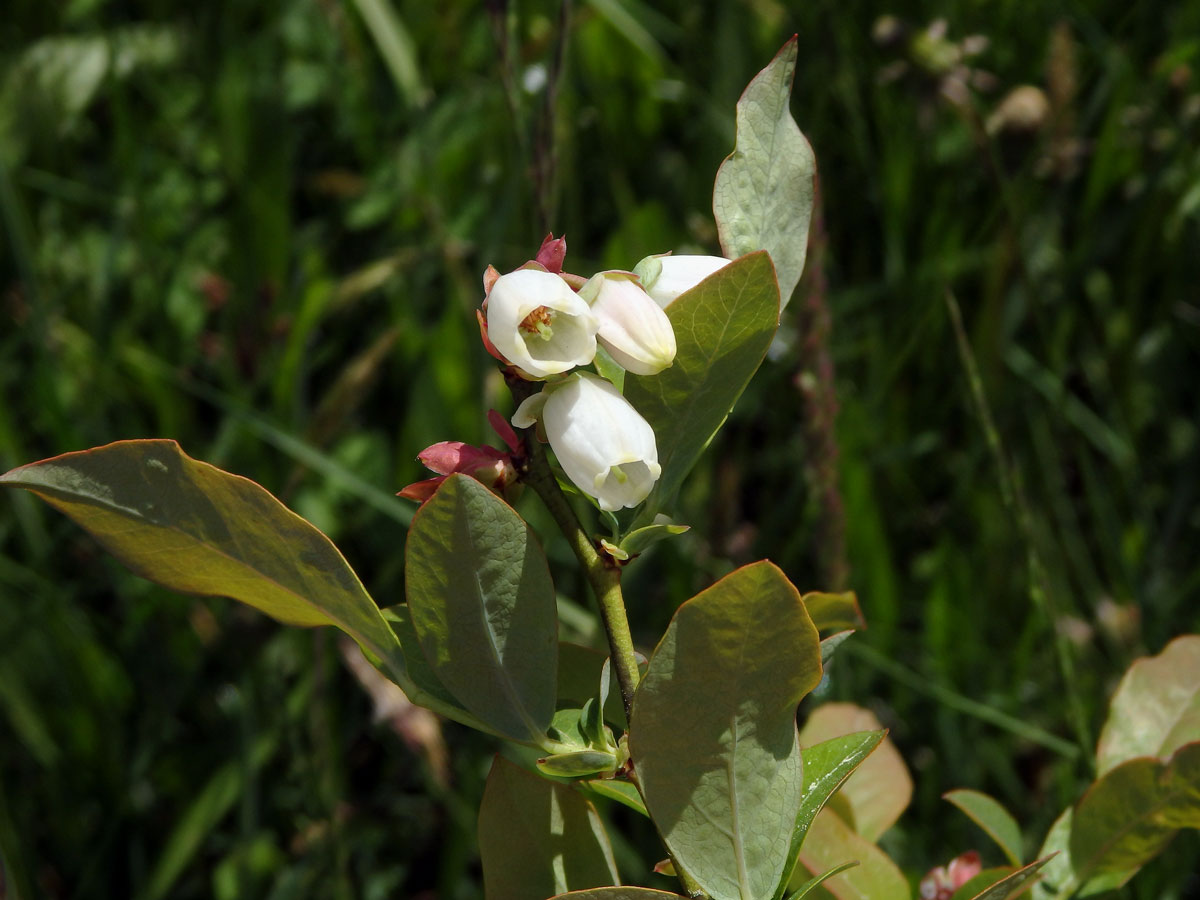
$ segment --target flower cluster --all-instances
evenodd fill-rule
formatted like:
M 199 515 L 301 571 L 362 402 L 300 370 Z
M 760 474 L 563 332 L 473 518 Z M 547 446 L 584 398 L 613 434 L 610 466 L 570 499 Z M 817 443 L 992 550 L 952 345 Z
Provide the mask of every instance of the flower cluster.
M 586 279 L 562 271 L 566 248 L 565 239 L 548 236 L 534 260 L 503 276 L 490 266 L 484 278 L 485 298 L 478 315 L 482 339 L 489 352 L 523 380 L 545 382 L 541 390 L 521 402 L 512 423 L 523 428 L 539 424 L 569 480 L 607 511 L 633 507 L 645 500 L 661 472 L 653 429 L 612 383 L 599 375 L 576 369 L 593 364 L 600 347 L 621 368 L 636 375 L 652 376 L 672 365 L 676 354 L 676 338 L 665 309 L 678 296 L 730 261 L 719 257 L 657 256 L 645 258 L 633 271 L 609 270 Z M 497 450 L 446 444 L 429 448 L 419 458 L 443 476 L 450 471 L 468 472 L 498 490 L 511 482 L 511 455 Z M 436 478 L 405 489 L 414 500 L 436 488 Z

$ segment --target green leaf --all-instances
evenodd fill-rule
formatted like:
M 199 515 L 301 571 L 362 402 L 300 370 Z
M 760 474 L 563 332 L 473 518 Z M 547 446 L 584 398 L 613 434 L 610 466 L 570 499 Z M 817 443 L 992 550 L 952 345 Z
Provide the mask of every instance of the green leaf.
M 558 706 L 582 706 L 590 699 L 597 696 L 600 690 L 603 667 L 608 656 L 603 652 L 568 642 L 559 642 L 559 653 L 557 697 Z M 626 725 L 622 699 L 618 691 L 610 691 L 603 708 L 605 720 L 624 730 Z
M 820 812 L 812 823 L 799 854 L 800 864 L 793 877 L 794 884 L 806 871 L 811 874 L 824 873 L 830 868 L 849 860 L 857 860 L 859 865 L 830 879 L 823 884 L 823 888 L 839 900 L 907 900 L 911 897 L 908 883 L 903 874 L 882 850 L 853 831 L 829 808 Z
M 1070 840 L 1073 822 L 1073 808 L 1068 807 L 1053 824 L 1039 852 L 1039 857 L 1049 858 L 1042 872 L 1042 879 L 1034 884 L 1032 893 L 1034 900 L 1055 900 L 1072 896 L 1086 897 L 1121 887 L 1136 873 L 1136 869 L 1090 878 L 1081 886 L 1074 869 L 1070 851 Z
M 771 260 L 765 253 L 755 253 L 731 263 L 673 301 L 666 310 L 676 335 L 677 353 L 673 366 L 653 376 L 627 375 L 624 395 L 654 428 L 662 473 L 634 526 L 651 525 L 655 514 L 672 503 L 682 481 L 724 421 L 763 359 L 779 323 L 779 295 Z
M 1097 749 L 1098 774 L 1102 775 L 1127 760 L 1142 756 L 1167 757 L 1186 743 L 1200 741 L 1200 636 L 1190 635 L 1175 639 L 1157 656 L 1137 660 L 1126 672 L 1113 697 L 1108 718 L 1102 730 Z
M 400 642 L 404 655 L 407 675 L 423 699 L 436 703 L 431 708 L 439 709 L 449 707 L 475 719 L 471 714 L 462 709 L 461 705 L 437 678 L 424 656 L 406 604 L 399 604 L 383 609 L 383 615 Z
M 532 531 L 516 512 L 473 477 L 451 474 L 415 515 L 406 546 L 406 594 L 414 628 L 433 674 L 460 704 L 503 736 L 523 743 L 541 744 L 554 713 L 557 672 L 557 616 L 554 591 L 546 559 Z
M 650 525 L 636 529 L 623 537 L 619 546 L 626 558 L 638 555 L 657 542 L 687 532 L 691 526 L 669 523 Z
M 549 899 L 551 900 L 680 900 L 682 895 L 641 887 L 614 887 L 565 893 Z
M 428 90 L 424 87 L 418 65 L 418 54 L 415 42 L 389 0 L 354 0 L 354 4 L 363 18 L 381 56 L 386 64 L 401 98 L 411 109 L 424 106 L 429 96 Z
M 1136 870 L 1158 854 L 1180 828 L 1200 828 L 1200 742 L 1181 747 L 1167 762 L 1149 758 L 1134 759 L 1117 766 L 1095 782 L 1076 806 L 1070 838 L 1070 851 L 1073 868 L 1081 878 Z
M 619 392 L 623 392 L 626 371 L 602 346 L 597 345 L 596 352 L 593 362 L 596 373 L 613 384 Z
M 896 821 L 909 804 L 912 794 L 912 781 L 902 758 L 890 740 L 884 739 L 875 750 L 846 781 L 840 793 L 850 807 L 854 830 L 867 840 L 874 842 Z M 807 747 L 838 736 L 859 732 L 881 730 L 882 726 L 872 712 L 852 704 L 827 703 L 812 711 L 800 734 L 801 743 Z
M 803 792 L 801 751 L 795 728 L 795 706 L 821 679 L 820 650 L 816 631 L 796 590 L 776 566 L 764 561 L 737 570 L 679 607 L 655 652 L 635 695 L 629 741 L 646 805 L 674 859 L 713 900 L 754 900 L 770 896 L 782 877 Z
M 636 786 L 629 782 L 612 779 L 594 779 L 580 782 L 577 786 L 606 798 L 622 804 L 647 817 L 649 816 Z
M 750 83 L 737 103 L 737 127 L 735 149 L 717 171 L 712 204 L 724 256 L 734 258 L 757 250 L 768 250 L 776 268 L 783 308 L 787 305 L 803 271 L 814 201 L 816 164 L 813 151 L 791 115 L 789 107 L 797 55 L 797 39 L 795 35 Z
M 407 690 L 410 686 L 399 642 L 348 563 L 324 534 L 291 511 L 258 484 L 188 457 L 173 440 L 123 441 L 22 466 L 0 476 L 0 486 L 26 488 L 79 524 L 133 572 L 172 590 L 190 594 L 230 597 L 260 610 L 282 622 L 300 626 L 336 625 L 381 660 L 389 676 Z
M 886 736 L 885 730 L 846 735 L 821 742 L 803 749 L 804 786 L 800 809 L 794 826 L 789 858 L 795 866 L 796 855 L 813 820 L 851 773 L 876 749 Z M 786 877 L 791 880 L 790 870 Z
M 1021 866 L 1022 839 L 1019 825 L 1009 812 L 997 801 L 984 793 L 960 788 L 943 794 L 943 798 L 958 808 L 988 834 L 1002 850 L 1013 866 Z
M 1000 882 L 1015 871 L 1012 866 L 1005 866 L 995 868 L 985 869 L 981 871 L 962 885 L 951 895 L 950 900 L 972 900 L 979 892 L 987 889 Z
M 848 861 L 832 868 L 821 874 L 813 877 L 788 896 L 787 900 L 801 900 L 827 880 L 859 864 L 857 861 Z
M 821 640 L 820 642 L 823 666 L 827 664 L 841 644 L 851 637 L 856 632 L 849 630 L 835 633 Z
M 602 823 L 591 803 L 568 786 L 541 778 L 497 756 L 489 773 L 479 813 L 478 836 L 486 900 L 526 900 L 549 897 L 563 892 L 618 884 L 618 877 L 610 845 Z
M 1051 860 L 1044 858 L 1006 874 L 1001 870 L 1001 877 L 995 877 L 997 870 L 989 870 L 982 872 L 965 884 L 953 895 L 952 900 L 1008 900 L 1024 891 L 1034 879 L 1041 877 L 1041 869 Z
M 844 630 L 860 630 L 865 628 L 865 621 L 858 603 L 856 595 L 853 591 L 839 593 L 811 592 L 804 594 L 802 598 L 809 613 L 819 631 Z

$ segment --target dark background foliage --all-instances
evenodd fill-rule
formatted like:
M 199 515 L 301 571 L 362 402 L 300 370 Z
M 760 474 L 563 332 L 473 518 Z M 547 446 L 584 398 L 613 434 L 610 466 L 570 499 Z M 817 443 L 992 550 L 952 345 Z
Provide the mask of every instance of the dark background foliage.
M 421 475 L 414 454 L 437 439 L 485 440 L 485 410 L 508 403 L 473 324 L 484 266 L 517 267 L 550 228 L 569 237 L 569 269 L 626 268 L 653 251 L 715 252 L 711 178 L 733 142 L 733 106 L 742 87 L 793 32 L 801 37 L 793 112 L 818 154 L 823 205 L 807 274 L 784 318 L 784 338 L 688 484 L 681 514 L 694 532 L 638 561 L 628 573 L 635 633 L 649 649 L 677 603 L 734 565 L 769 555 L 803 588 L 854 587 L 871 626 L 835 659 L 822 695 L 869 705 L 890 728 L 917 781 L 913 808 L 883 842 L 913 876 L 985 840 L 939 797 L 958 785 L 992 791 L 1028 826 L 1029 851 L 1089 779 L 1086 757 L 1114 682 L 1131 660 L 1198 626 L 1200 418 L 1200 5 L 1149 2 L 718 2 L 430 3 L 405 0 L 276 0 L 181 4 L 156 0 L 9 0 L 0 27 L 0 469 L 126 437 L 174 437 L 194 456 L 256 479 L 332 536 L 382 605 L 402 601 L 402 550 L 409 509 L 390 495 Z M 4 496 L 0 516 L 0 897 L 479 897 L 474 815 L 493 744 L 447 724 L 448 773 L 382 720 L 342 661 L 334 634 L 283 629 L 225 601 L 175 597 L 127 574 L 73 526 L 19 493 Z M 1193 832 L 1124 892 L 1137 898 L 1195 897 Z M 644 828 L 615 813 L 618 861 L 642 882 L 656 852 Z M 587 593 L 564 573 L 559 590 L 586 605 Z

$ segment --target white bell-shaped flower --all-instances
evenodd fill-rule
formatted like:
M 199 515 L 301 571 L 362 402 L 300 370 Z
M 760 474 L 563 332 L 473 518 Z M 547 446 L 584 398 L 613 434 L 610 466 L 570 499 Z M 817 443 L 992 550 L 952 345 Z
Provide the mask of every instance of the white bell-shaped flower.
M 639 505 L 648 495 L 661 473 L 654 433 L 650 425 L 610 382 L 590 373 L 580 372 L 524 401 L 513 416 L 513 425 L 527 428 L 540 418 L 549 443 L 565 473 L 578 488 L 596 499 L 601 509 L 611 511 Z
M 663 310 L 640 286 L 636 276 L 629 272 L 607 271 L 596 274 L 580 289 L 579 295 L 591 304 L 592 311 L 599 321 L 598 340 L 618 364 L 630 372 L 640 375 L 653 375 L 670 366 L 676 354 L 676 341 L 671 323 Z
M 664 309 L 680 295 L 732 261 L 722 257 L 699 255 L 656 255 L 641 260 L 634 269 L 647 293 Z
M 596 352 L 596 338 L 599 322 L 586 301 L 577 294 L 557 275 L 537 269 L 522 269 L 500 276 L 492 286 L 486 302 L 487 337 L 505 359 L 535 379 L 542 379 L 591 362 Z

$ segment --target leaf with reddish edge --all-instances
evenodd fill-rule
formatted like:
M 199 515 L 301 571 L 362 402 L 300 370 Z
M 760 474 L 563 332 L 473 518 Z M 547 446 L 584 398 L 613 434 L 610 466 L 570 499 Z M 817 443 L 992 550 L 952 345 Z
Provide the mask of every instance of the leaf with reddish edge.
M 802 758 L 795 725 L 795 706 L 821 679 L 820 652 L 817 633 L 795 587 L 768 561 L 740 568 L 680 606 L 653 655 L 635 695 L 629 737 L 629 749 L 647 807 L 676 864 L 714 900 L 769 897 L 780 882 L 789 860 L 792 832 L 803 796 Z
M 673 365 L 653 376 L 627 375 L 623 395 L 653 427 L 662 473 L 629 530 L 651 524 L 658 512 L 668 509 L 674 502 L 679 486 L 719 429 L 764 358 L 779 324 L 779 296 L 773 264 L 767 254 L 759 251 L 732 262 L 675 299 L 666 310 L 676 338 L 677 350 Z
M 803 601 L 819 631 L 844 630 L 860 630 L 866 627 L 865 621 L 855 593 L 851 591 L 840 593 L 810 592 L 803 595 Z
M 797 37 L 793 36 L 764 69 L 753 78 L 737 103 L 735 150 L 720 165 L 714 182 L 713 209 L 724 257 L 732 258 L 763 249 L 770 253 L 778 275 L 782 308 L 787 305 L 803 271 L 815 193 L 816 161 L 811 147 L 790 114 L 791 93 L 798 51 Z
M 1095 782 L 1076 806 L 1070 838 L 1070 853 L 1073 868 L 1083 878 L 1135 870 L 1157 855 L 1180 828 L 1200 828 L 1200 742 L 1182 746 L 1170 759 L 1140 758 L 1129 760 L 1114 768 Z
M 1068 807 L 1053 823 L 1039 851 L 1039 857 L 1049 860 L 1042 871 L 1042 878 L 1033 884 L 1033 900 L 1057 900 L 1068 897 L 1086 897 L 1120 888 L 1136 873 L 1137 869 L 1107 874 L 1087 879 L 1082 885 L 1077 879 L 1070 853 L 1070 840 L 1073 823 L 1074 808 Z
M 988 795 L 977 791 L 959 789 L 943 794 L 943 798 L 958 808 L 988 834 L 1002 850 L 1013 866 L 1021 866 L 1021 848 L 1022 840 L 1019 825 L 1009 812 L 997 801 Z
M 1097 752 L 1097 769 L 1100 776 L 1127 760 L 1141 756 L 1167 757 L 1186 743 L 1200 741 L 1200 636 L 1188 635 L 1174 639 L 1158 656 L 1139 659 L 1126 671 L 1111 701 L 1109 715 L 1100 736 Z
M 132 440 L 67 454 L 19 467 L 0 477 L 0 486 L 26 488 L 80 525 L 133 572 L 170 589 L 187 594 L 230 597 L 254 607 L 284 623 L 303 626 L 335 625 L 381 661 L 387 674 L 407 691 L 415 687 L 407 676 L 400 644 L 350 566 L 327 537 L 256 483 L 186 456 L 177 443 L 169 440 Z

